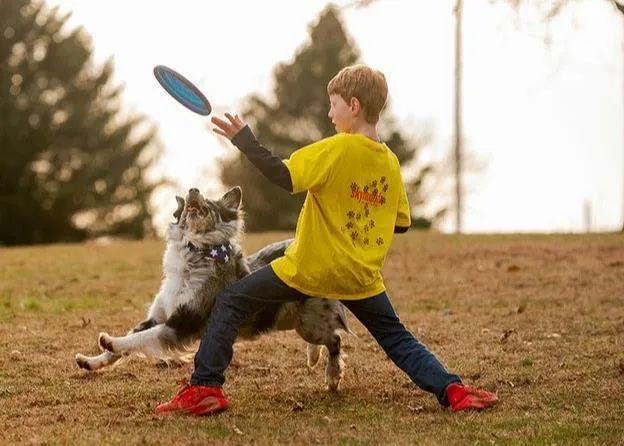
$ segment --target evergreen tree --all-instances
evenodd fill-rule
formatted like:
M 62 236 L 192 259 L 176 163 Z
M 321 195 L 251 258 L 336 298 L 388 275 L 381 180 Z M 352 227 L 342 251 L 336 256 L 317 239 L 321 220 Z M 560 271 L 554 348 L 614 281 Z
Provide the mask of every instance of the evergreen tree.
M 288 158 L 293 151 L 317 140 L 333 135 L 335 131 L 328 117 L 329 103 L 326 87 L 329 81 L 344 67 L 360 61 L 359 51 L 347 35 L 336 8 L 330 5 L 322 12 L 318 21 L 309 28 L 310 39 L 298 50 L 292 62 L 280 63 L 274 71 L 274 97 L 269 100 L 254 94 L 249 98 L 242 114 L 260 141 L 283 159 Z M 247 218 L 247 227 L 251 230 L 290 229 L 295 227 L 297 217 L 305 196 L 301 193 L 295 197 L 266 180 L 241 153 L 237 153 L 234 158 L 222 161 L 221 180 L 227 186 L 240 185 L 244 192 L 243 197 Z M 412 160 L 418 149 L 418 144 L 405 138 L 390 117 L 381 122 L 381 137 L 395 153 L 402 164 Z M 424 203 L 420 188 L 425 177 L 432 169 L 428 167 L 420 170 L 413 180 L 407 185 L 410 201 L 415 205 Z M 419 226 L 429 227 L 431 221 L 415 215 L 414 222 Z
M 140 237 L 152 230 L 148 199 L 155 185 L 145 182 L 144 173 L 154 160 L 158 152 L 153 148 L 154 130 L 148 128 L 140 117 L 123 117 L 120 111 L 121 88 L 111 84 L 113 69 L 111 60 L 99 67 L 92 62 L 90 40 L 81 28 L 69 31 L 64 28 L 69 16 L 60 16 L 57 9 L 49 9 L 42 1 L 16 0 L 1 0 L 0 5 L 0 244 L 22 244 L 80 240 L 92 235 L 119 234 Z

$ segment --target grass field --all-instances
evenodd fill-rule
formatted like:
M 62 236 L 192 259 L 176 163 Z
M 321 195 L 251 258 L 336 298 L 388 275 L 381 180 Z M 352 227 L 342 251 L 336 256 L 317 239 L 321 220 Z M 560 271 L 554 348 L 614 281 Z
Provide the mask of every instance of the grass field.
M 341 392 L 332 395 L 324 389 L 322 366 L 309 371 L 305 366 L 305 343 L 292 333 L 273 334 L 237 345 L 226 388 L 233 402 L 230 410 L 214 418 L 158 418 L 153 408 L 176 392 L 176 380 L 190 376 L 191 365 L 167 369 L 142 359 L 134 359 L 98 373 L 86 373 L 76 367 L 74 353 L 97 353 L 96 338 L 100 330 L 121 335 L 141 320 L 160 281 L 163 242 L 155 241 L 52 246 L 0 249 L 0 443 L 57 444 L 117 443 L 130 444 L 273 444 L 277 443 L 336 444 L 624 444 L 624 235 L 544 235 L 462 236 L 410 233 L 396 238 L 384 270 L 388 291 L 403 322 L 451 369 L 467 381 L 497 392 L 501 401 L 494 409 L 479 413 L 453 413 L 439 407 L 433 397 L 418 389 L 387 359 L 361 325 L 350 316 L 350 325 L 359 337 L 343 335 L 347 367 Z M 249 235 L 245 244 L 249 252 L 288 234 Z

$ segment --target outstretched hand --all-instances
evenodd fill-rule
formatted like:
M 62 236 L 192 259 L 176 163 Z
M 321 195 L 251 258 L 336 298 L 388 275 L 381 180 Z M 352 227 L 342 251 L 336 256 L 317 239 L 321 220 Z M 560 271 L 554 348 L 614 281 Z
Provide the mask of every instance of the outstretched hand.
M 216 126 L 213 131 L 231 140 L 240 130 L 247 125 L 240 119 L 238 115 L 233 116 L 229 113 L 225 113 L 225 117 L 229 120 L 229 123 L 217 117 L 212 117 L 211 122 Z

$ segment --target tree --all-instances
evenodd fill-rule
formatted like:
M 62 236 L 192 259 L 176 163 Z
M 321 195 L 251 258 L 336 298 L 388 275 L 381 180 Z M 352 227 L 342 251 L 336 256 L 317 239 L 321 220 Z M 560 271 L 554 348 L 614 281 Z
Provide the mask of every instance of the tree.
M 317 22 L 309 27 L 310 38 L 298 51 L 291 62 L 281 63 L 274 70 L 274 85 L 273 97 L 269 100 L 256 95 L 249 97 L 242 113 L 262 143 L 283 159 L 288 158 L 293 151 L 314 141 L 334 134 L 333 126 L 327 116 L 328 108 L 326 85 L 339 70 L 360 60 L 359 52 L 345 31 L 335 6 L 329 6 L 321 14 Z M 240 185 L 244 191 L 244 201 L 247 214 L 247 227 L 251 230 L 290 229 L 295 227 L 297 218 L 304 196 L 292 197 L 286 192 L 272 184 L 261 175 L 242 154 L 238 153 L 233 158 L 222 161 L 221 179 L 225 186 Z M 390 116 L 384 119 L 381 126 L 382 136 L 402 164 L 413 161 L 422 141 L 406 138 Z M 417 209 L 426 202 L 422 192 L 422 183 L 433 168 L 425 165 L 419 169 L 406 185 L 413 208 Z M 422 216 L 414 216 L 413 220 L 419 225 L 428 227 L 432 221 Z M 439 217 L 443 212 L 439 211 L 434 217 Z
M 68 31 L 63 29 L 70 15 L 60 16 L 57 9 L 50 9 L 41 1 L 17 0 L 1 0 L 0 8 L 0 172 L 0 244 L 23 244 L 81 240 L 89 236 L 104 234 L 124 234 L 139 238 L 153 229 L 147 201 L 155 185 L 144 180 L 144 172 L 153 162 L 158 153 L 153 144 L 155 130 L 147 127 L 142 117 L 124 117 L 120 110 L 121 88 L 111 84 L 113 66 L 111 60 L 98 67 L 92 60 L 90 39 L 81 28 Z

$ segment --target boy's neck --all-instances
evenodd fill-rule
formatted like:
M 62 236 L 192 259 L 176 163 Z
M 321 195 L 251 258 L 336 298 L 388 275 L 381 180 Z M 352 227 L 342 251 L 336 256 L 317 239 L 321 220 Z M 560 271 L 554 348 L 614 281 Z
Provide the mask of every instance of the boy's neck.
M 376 142 L 381 142 L 377 131 L 376 124 L 371 124 L 367 122 L 355 122 L 351 128 L 348 133 L 359 134 L 364 136 Z

